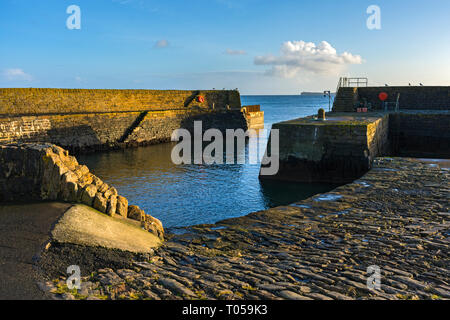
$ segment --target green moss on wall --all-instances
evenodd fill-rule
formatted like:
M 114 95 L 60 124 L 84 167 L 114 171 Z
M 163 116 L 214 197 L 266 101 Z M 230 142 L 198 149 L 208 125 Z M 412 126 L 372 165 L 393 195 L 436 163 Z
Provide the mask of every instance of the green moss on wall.
M 2 88 L 0 92 L 0 115 L 27 115 L 48 114 L 69 113 L 110 112 L 189 109 L 193 108 L 212 109 L 213 104 L 216 109 L 224 109 L 228 107 L 232 109 L 240 109 L 241 105 L 239 92 L 235 90 L 211 90 L 199 91 L 177 90 L 129 90 L 89 89 L 58 89 L 36 88 Z M 205 100 L 202 104 L 196 98 L 200 95 L 204 96 Z

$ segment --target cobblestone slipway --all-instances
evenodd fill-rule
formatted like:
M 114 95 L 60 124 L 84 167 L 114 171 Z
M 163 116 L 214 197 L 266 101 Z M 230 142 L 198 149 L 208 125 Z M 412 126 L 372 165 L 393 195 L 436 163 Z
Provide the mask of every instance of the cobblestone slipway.
M 226 220 L 213 225 L 202 225 L 179 229 L 168 235 L 165 244 L 152 255 L 134 257 L 126 269 L 109 266 L 95 270 L 88 276 L 83 277 L 82 288 L 78 291 L 68 290 L 63 276 L 40 283 L 42 290 L 50 292 L 57 299 L 322 299 L 450 299 L 449 266 L 450 215 L 449 168 L 441 163 L 403 158 L 380 158 L 375 161 L 374 168 L 359 180 L 330 192 L 290 205 L 253 213 L 243 217 Z M 373 291 L 367 288 L 367 267 L 375 264 L 381 268 L 381 289 Z

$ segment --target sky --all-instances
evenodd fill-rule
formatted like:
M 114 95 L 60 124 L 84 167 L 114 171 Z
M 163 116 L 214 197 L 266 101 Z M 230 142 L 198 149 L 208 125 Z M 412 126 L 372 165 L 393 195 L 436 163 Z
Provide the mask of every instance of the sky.
M 264 1 L 260 0 L 45 0 L 0 0 L 0 87 L 26 87 L 146 89 L 239 89 L 242 94 L 298 94 L 303 91 L 334 91 L 340 76 L 367 77 L 370 85 L 405 85 L 422 83 L 426 85 L 450 85 L 450 0 L 370 0 Z M 68 7 L 74 5 L 80 9 L 80 19 L 74 19 L 72 10 L 67 12 Z M 374 20 L 374 11 L 366 12 L 371 5 L 376 5 L 380 10 L 379 20 Z M 368 29 L 367 19 L 372 23 L 380 20 L 380 29 Z M 73 28 L 79 20 L 79 28 Z

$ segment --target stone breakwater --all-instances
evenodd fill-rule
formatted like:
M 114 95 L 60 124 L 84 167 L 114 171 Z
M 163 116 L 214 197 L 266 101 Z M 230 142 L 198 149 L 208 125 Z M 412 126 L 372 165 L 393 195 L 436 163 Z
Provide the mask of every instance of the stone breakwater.
M 154 144 L 171 141 L 171 136 L 174 130 L 181 128 L 191 129 L 194 121 L 203 121 L 203 129 L 216 128 L 220 130 L 241 128 L 245 130 L 247 125 L 241 110 L 223 110 L 219 111 L 205 110 L 170 110 L 168 111 L 124 112 L 117 112 L 43 115 L 29 116 L 0 117 L 0 143 L 6 144 L 11 143 L 53 143 L 75 153 L 99 151 Z
M 14 116 L 46 114 L 72 114 L 106 112 L 155 111 L 197 108 L 210 109 L 224 109 L 228 108 L 240 110 L 241 106 L 240 95 L 237 90 L 142 90 L 132 89 L 126 90 L 104 89 L 67 89 L 45 88 L 0 88 L 0 115 Z M 199 101 L 198 96 L 203 96 L 203 101 Z
M 450 86 L 386 86 L 384 87 L 340 87 L 336 95 L 333 105 L 333 111 L 338 112 L 354 112 L 360 104 L 369 106 L 374 110 L 384 110 L 383 102 L 379 99 L 379 94 L 383 92 L 388 96 L 387 102 L 394 104 L 398 101 L 400 110 L 404 109 L 425 110 L 448 110 L 450 103 Z
M 57 200 L 74 203 L 82 203 L 110 216 L 127 218 L 141 222 L 141 226 L 161 239 L 165 236 L 162 224 L 158 219 L 146 214 L 138 206 L 128 205 L 128 200 L 124 197 L 119 195 L 115 188 L 105 183 L 99 178 L 91 173 L 87 167 L 78 163 L 75 157 L 69 155 L 68 151 L 58 146 L 49 144 L 14 144 L 10 145 L 0 145 L 0 202 L 49 201 Z
M 84 152 L 114 149 L 166 142 L 170 141 L 173 131 L 180 128 L 188 128 L 193 126 L 193 121 L 202 120 L 204 128 L 231 129 L 241 128 L 245 130 L 247 126 L 245 117 L 241 111 L 240 93 L 236 90 L 193 91 L 159 90 L 101 90 L 55 89 L 13 89 L 0 89 L 0 143 L 52 143 L 74 152 Z
M 149 256 L 135 256 L 126 268 L 104 262 L 104 267 L 91 270 L 82 270 L 83 278 L 81 291 L 70 292 L 65 285 L 65 270 L 61 270 L 50 281 L 39 283 L 42 290 L 49 292 L 57 299 L 278 299 L 297 299 L 301 300 L 322 299 L 450 299 L 449 265 L 450 225 L 449 166 L 444 163 L 403 158 L 377 158 L 372 169 L 360 179 L 331 191 L 294 204 L 253 213 L 243 217 L 225 220 L 213 225 L 201 225 L 178 229 L 166 237 L 168 241 Z M 367 267 L 377 265 L 381 270 L 381 289 L 373 290 L 367 288 Z M 43 256 L 42 261 L 53 251 L 52 246 Z
M 446 110 L 403 110 L 399 112 L 371 112 L 367 113 L 331 112 L 326 114 L 326 120 L 320 121 L 313 116 L 291 120 L 274 124 L 271 128 L 279 130 L 279 150 L 280 168 L 276 175 L 270 176 L 260 175 L 261 179 L 287 180 L 297 182 L 316 182 L 349 183 L 360 177 L 370 169 L 375 158 L 387 156 L 433 158 L 450 158 L 450 112 Z

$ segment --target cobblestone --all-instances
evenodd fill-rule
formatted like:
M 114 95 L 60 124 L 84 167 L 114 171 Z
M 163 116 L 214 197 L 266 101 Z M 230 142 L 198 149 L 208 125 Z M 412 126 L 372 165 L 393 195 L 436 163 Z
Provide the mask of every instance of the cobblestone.
M 450 230 L 449 171 L 438 166 L 430 166 L 418 160 L 403 158 L 378 158 L 375 162 L 376 170 L 372 170 L 356 182 L 339 187 L 333 191 L 334 200 L 319 200 L 315 197 L 290 205 L 253 213 L 243 217 L 225 220 L 216 224 L 188 227 L 185 234 L 167 234 L 167 242 L 146 261 L 134 261 L 139 271 L 103 269 L 95 271 L 90 280 L 107 299 L 116 299 L 119 295 L 105 289 L 109 285 L 123 283 L 132 276 L 140 280 L 133 282 L 133 288 L 127 285 L 122 288 L 125 293 L 134 290 L 144 299 L 376 299 L 450 299 L 449 258 Z M 367 266 L 378 265 L 381 270 L 381 289 L 373 290 L 367 288 Z M 72 298 L 71 296 L 54 293 L 55 297 Z

